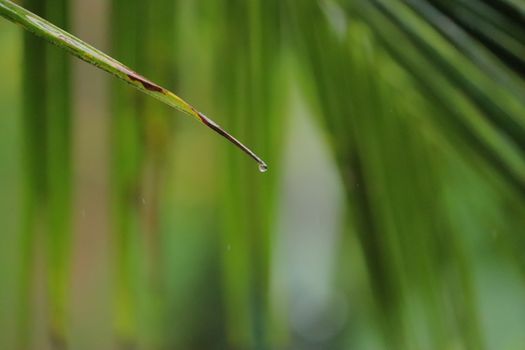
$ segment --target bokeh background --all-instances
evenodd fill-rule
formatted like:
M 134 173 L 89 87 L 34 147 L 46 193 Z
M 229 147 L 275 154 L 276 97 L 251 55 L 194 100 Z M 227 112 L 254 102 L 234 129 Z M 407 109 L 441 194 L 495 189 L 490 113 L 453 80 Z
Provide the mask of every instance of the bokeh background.
M 516 0 L 27 0 L 22 4 L 182 96 L 256 151 L 270 166 L 263 175 L 252 160 L 201 125 L 90 66 L 61 52 L 3 19 L 0 23 L 0 349 L 451 349 L 525 349 L 525 3 Z

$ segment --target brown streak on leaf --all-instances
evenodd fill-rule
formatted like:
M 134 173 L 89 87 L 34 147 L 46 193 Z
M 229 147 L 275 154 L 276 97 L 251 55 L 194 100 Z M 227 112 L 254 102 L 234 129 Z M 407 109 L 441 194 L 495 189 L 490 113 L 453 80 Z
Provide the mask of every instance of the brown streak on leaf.
M 164 90 L 163 88 L 159 86 L 139 75 L 135 73 L 130 73 L 126 75 L 128 76 L 128 78 L 132 81 L 136 81 L 142 84 L 144 88 L 150 91 L 158 92 L 162 93 Z

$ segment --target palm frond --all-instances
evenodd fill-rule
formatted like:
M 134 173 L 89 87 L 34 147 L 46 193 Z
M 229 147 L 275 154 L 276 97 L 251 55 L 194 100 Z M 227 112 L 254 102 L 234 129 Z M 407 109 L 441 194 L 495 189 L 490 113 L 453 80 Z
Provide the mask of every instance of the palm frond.
M 252 151 L 223 129 L 216 123 L 197 110 L 191 105 L 170 91 L 147 79 L 116 60 L 45 20 L 8 0 L 0 0 L 0 15 L 12 21 L 21 25 L 28 30 L 63 49 L 75 56 L 109 73 L 133 86 L 139 90 L 196 119 L 235 145 L 252 158 L 259 164 L 259 171 L 264 172 L 268 168 L 265 162 Z
M 306 86 L 318 99 L 324 123 L 329 131 L 346 189 L 353 225 L 363 250 L 376 303 L 376 315 L 389 348 L 418 349 L 426 342 L 424 334 L 432 334 L 432 348 L 446 348 L 457 326 L 459 330 L 458 341 L 468 347 L 484 348 L 487 340 L 482 329 L 472 274 L 472 263 L 467 257 L 468 245 L 459 234 L 469 228 L 449 212 L 449 190 L 459 199 L 464 191 L 450 184 L 454 170 L 447 165 L 454 162 L 478 174 L 469 176 L 484 184 L 476 188 L 481 192 L 493 191 L 523 208 L 525 195 L 525 98 L 523 81 L 519 74 L 520 30 L 513 13 L 488 5 L 491 14 L 484 17 L 471 10 L 465 23 L 458 17 L 448 17 L 436 4 L 450 8 L 470 5 L 480 11 L 488 10 L 469 1 L 358 1 L 321 1 L 287 2 L 293 21 L 291 28 L 303 73 L 310 79 Z M 480 39 L 483 32 L 469 30 L 468 25 L 490 20 L 501 29 L 498 35 L 505 39 L 496 49 Z M 439 294 L 444 293 L 454 312 L 447 311 Z M 424 323 L 411 310 L 417 307 L 426 315 Z M 454 266 L 455 277 L 448 276 L 444 266 Z M 421 333 L 410 330 L 409 324 L 421 324 Z M 336 23 L 330 13 L 337 12 L 343 21 Z M 445 253 L 444 241 L 453 249 Z M 414 298 L 421 300 L 422 305 L 416 307 Z

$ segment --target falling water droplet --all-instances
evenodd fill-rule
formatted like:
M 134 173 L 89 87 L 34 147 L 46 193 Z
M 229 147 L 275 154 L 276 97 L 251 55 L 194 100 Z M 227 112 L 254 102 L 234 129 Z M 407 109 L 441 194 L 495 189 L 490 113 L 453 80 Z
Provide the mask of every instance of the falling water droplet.
M 259 171 L 263 173 L 267 171 L 268 170 L 268 166 L 264 163 L 260 163 L 259 166 Z

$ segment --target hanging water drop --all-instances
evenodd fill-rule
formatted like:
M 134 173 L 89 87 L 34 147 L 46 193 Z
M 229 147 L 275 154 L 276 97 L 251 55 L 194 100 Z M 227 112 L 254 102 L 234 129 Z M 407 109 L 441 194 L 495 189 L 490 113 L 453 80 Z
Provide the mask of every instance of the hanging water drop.
M 264 163 L 260 163 L 259 166 L 259 171 L 263 173 L 267 171 L 268 170 L 268 166 Z

